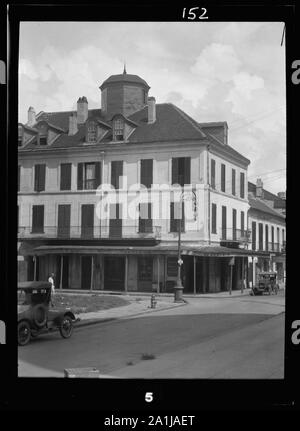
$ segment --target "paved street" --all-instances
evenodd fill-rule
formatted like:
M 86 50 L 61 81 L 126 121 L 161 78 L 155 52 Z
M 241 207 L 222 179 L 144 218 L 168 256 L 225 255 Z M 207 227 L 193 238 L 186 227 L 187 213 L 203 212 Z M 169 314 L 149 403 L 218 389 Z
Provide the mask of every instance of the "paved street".
M 189 298 L 189 304 L 183 306 L 126 319 L 77 328 L 70 340 L 63 340 L 58 333 L 41 336 L 34 340 L 28 345 L 19 349 L 19 376 L 63 376 L 64 368 L 87 367 L 96 367 L 102 376 L 113 376 L 125 378 L 241 378 L 283 378 L 284 366 L 284 296 L 282 292 L 277 296 L 252 297 L 248 295 L 232 298 Z M 143 353 L 156 357 L 151 360 L 142 360 Z

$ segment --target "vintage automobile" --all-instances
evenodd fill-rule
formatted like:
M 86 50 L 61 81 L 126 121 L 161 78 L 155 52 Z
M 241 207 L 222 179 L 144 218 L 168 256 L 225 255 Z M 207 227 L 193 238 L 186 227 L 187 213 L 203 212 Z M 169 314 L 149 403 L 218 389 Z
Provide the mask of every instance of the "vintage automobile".
M 275 272 L 262 272 L 258 274 L 258 281 L 257 285 L 252 288 L 252 294 L 255 295 L 261 295 L 267 292 L 270 296 L 271 294 L 272 293 L 277 294 L 279 289 L 279 287 L 277 283 L 277 273 Z
M 22 346 L 26 345 L 30 340 L 40 334 L 49 332 L 58 329 L 62 338 L 70 338 L 73 332 L 73 324 L 76 320 L 75 316 L 70 308 L 60 308 L 50 307 L 51 297 L 51 283 L 43 281 L 31 281 L 27 282 L 18 282 L 18 344 Z

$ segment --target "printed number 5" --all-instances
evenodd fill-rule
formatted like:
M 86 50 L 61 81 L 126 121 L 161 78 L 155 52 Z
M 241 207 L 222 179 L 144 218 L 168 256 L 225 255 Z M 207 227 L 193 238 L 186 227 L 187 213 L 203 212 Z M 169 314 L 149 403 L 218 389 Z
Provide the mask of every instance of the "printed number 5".
M 151 392 L 147 392 L 145 395 L 145 401 L 148 402 L 152 402 L 153 400 L 153 393 Z

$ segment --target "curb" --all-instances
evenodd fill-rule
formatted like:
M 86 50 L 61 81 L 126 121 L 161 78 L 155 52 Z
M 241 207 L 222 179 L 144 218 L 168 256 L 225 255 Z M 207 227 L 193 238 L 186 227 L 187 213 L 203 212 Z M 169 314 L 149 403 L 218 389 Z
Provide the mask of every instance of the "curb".
M 170 306 L 165 308 L 159 309 L 152 309 L 152 311 L 144 311 L 136 313 L 126 316 L 116 317 L 93 319 L 87 319 L 81 320 L 79 316 L 80 320 L 76 322 L 75 327 L 80 327 L 91 326 L 91 325 L 104 323 L 112 321 L 123 320 L 130 319 L 130 318 L 145 314 L 150 314 L 154 312 L 162 311 L 180 307 L 181 306 L 188 304 L 188 303 L 189 302 L 185 301 L 175 306 Z

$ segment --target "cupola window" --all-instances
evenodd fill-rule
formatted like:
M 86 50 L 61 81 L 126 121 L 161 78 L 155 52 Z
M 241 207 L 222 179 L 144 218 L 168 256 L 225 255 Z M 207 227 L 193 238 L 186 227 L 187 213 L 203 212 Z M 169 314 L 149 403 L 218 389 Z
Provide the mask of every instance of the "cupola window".
M 23 142 L 23 130 L 22 126 L 19 126 L 18 129 L 18 147 L 21 147 Z
M 88 125 L 88 134 L 87 139 L 89 143 L 93 143 L 96 142 L 97 138 L 97 131 L 96 124 L 94 122 L 90 122 Z
M 124 122 L 122 118 L 119 118 L 114 121 L 114 140 L 116 141 L 120 141 L 124 140 Z

